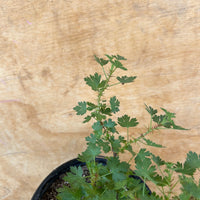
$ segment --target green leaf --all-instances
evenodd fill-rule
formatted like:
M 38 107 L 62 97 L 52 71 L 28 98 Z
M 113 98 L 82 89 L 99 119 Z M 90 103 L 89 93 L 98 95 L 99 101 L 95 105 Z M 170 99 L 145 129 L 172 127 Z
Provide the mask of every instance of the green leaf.
M 118 55 L 114 57 L 118 60 L 127 60 L 125 57 Z
M 197 153 L 190 151 L 187 155 L 186 161 L 185 161 L 183 165 L 182 163 L 178 162 L 175 164 L 174 169 L 175 171 L 180 173 L 193 176 L 194 172 L 195 174 L 196 169 L 200 169 L 200 155 L 197 155 Z
M 86 107 L 86 102 L 84 101 L 82 102 L 78 102 L 78 106 L 77 106 L 73 108 L 77 113 L 75 114 L 80 115 L 81 115 L 85 114 L 87 110 Z
M 156 164 L 156 165 L 160 167 L 161 166 L 165 164 L 165 161 L 163 160 L 158 156 L 156 156 L 152 154 L 152 159 Z
M 136 78 L 136 76 L 131 76 L 129 77 L 125 76 L 119 77 L 118 75 L 117 79 L 119 82 L 123 84 L 133 82 Z
M 124 67 L 120 61 L 116 60 L 115 59 L 114 64 L 116 67 L 117 68 L 119 68 L 126 71 L 128 69 Z
M 99 122 L 101 121 L 99 121 L 95 122 L 92 126 L 92 128 L 95 130 L 93 131 L 98 131 L 102 130 L 103 127 L 101 123 Z
M 99 146 L 101 146 L 103 149 L 104 153 L 107 153 L 111 150 L 109 142 L 101 140 L 100 138 L 97 142 Z
M 74 192 L 68 188 L 63 189 L 65 190 L 58 189 L 58 194 L 56 198 L 59 200 L 70 200 L 68 199 L 73 200 L 77 200 L 76 196 L 74 196 L 72 192 Z
M 136 157 L 135 156 L 136 169 L 135 171 L 136 175 L 144 179 L 149 180 L 158 185 L 161 185 L 162 183 L 162 177 L 159 176 L 156 171 L 156 167 L 154 165 L 153 166 L 150 158 L 151 154 L 151 153 L 145 149 L 140 149 L 140 150 Z
M 83 151 L 81 155 L 79 155 L 79 160 L 83 162 L 87 162 L 94 161 L 96 156 L 100 155 L 101 153 L 101 149 L 98 145 L 97 147 L 96 144 L 89 143 L 87 148 L 84 152 Z
M 148 106 L 145 104 L 146 109 L 151 116 L 155 115 L 157 112 L 157 110 L 152 108 L 151 106 Z
M 196 185 L 193 178 L 184 176 L 181 177 L 178 178 L 180 178 L 180 182 L 182 186 L 182 188 L 181 188 L 183 192 L 191 195 L 191 197 L 197 198 L 199 200 L 200 198 L 200 182 L 199 185 Z
M 112 114 L 111 113 L 111 109 L 105 106 L 108 106 L 105 104 L 101 104 L 100 107 L 100 111 L 103 115 L 104 114 L 111 116 Z
M 87 110 L 91 111 L 92 110 L 98 107 L 98 106 L 90 102 L 87 102 L 88 108 L 87 106 Z
M 180 126 L 179 126 L 174 123 L 173 118 L 177 117 L 175 115 L 175 113 L 172 113 L 163 108 L 161 108 L 165 113 L 165 115 L 155 115 L 154 111 L 152 117 L 152 118 L 154 122 L 156 122 L 159 126 L 163 126 L 163 127 L 171 129 L 184 130 L 189 130 L 184 128 Z M 151 111 L 147 109 L 148 113 L 149 111 L 151 115 L 152 112 Z
M 115 113 L 119 111 L 119 107 L 120 103 L 118 99 L 117 99 L 115 95 L 114 97 L 110 98 L 110 102 L 111 110 L 114 114 Z
M 131 118 L 127 115 L 123 115 L 123 116 L 118 118 L 118 123 L 120 126 L 129 128 L 130 127 L 136 127 L 134 126 L 138 125 L 137 119 L 135 118 Z
M 85 140 L 93 144 L 96 144 L 97 140 L 97 135 L 95 134 L 90 134 L 90 136 L 88 136 L 84 139 L 87 139 Z
M 106 65 L 109 61 L 107 60 L 102 59 L 104 58 L 100 58 L 95 55 L 96 56 L 94 56 L 96 61 L 102 66 Z
M 157 144 L 154 142 L 148 139 L 144 138 L 142 138 L 146 143 L 146 145 L 160 148 L 165 148 L 165 147 L 159 144 Z
M 94 111 L 94 112 L 91 113 L 91 117 L 95 118 L 96 121 L 101 121 L 107 118 L 106 117 L 106 116 L 102 114 L 99 112 Z
M 196 155 L 198 154 L 195 152 L 190 151 L 187 155 L 186 162 L 183 164 L 186 165 L 188 167 L 196 168 L 199 169 L 200 167 L 200 155 Z
M 112 141 L 111 142 L 113 152 L 118 153 L 119 153 L 121 147 L 120 140 L 116 139 Z
M 117 194 L 116 191 L 112 190 L 106 190 L 102 195 L 99 200 L 112 200 L 116 199 Z
M 130 165 L 128 163 L 124 162 L 120 162 L 118 157 L 110 157 L 107 162 L 107 166 L 112 174 L 112 177 L 115 182 L 120 181 L 122 181 L 126 179 L 127 177 L 126 173 L 128 172 Z
M 82 122 L 84 123 L 89 122 L 91 120 L 91 116 L 87 115 L 89 116 L 87 116 L 83 119 L 86 119 Z
M 117 124 L 113 121 L 111 120 L 113 119 L 108 119 L 108 122 L 107 120 L 104 122 L 104 126 L 108 128 L 114 128 Z
M 93 75 L 89 75 L 91 76 L 89 77 L 84 78 L 85 81 L 87 85 L 88 85 L 93 89 L 91 90 L 97 91 L 100 89 L 98 88 L 103 88 L 105 86 L 106 82 L 104 79 L 101 83 L 101 75 L 98 75 L 98 73 L 95 73 L 93 77 Z

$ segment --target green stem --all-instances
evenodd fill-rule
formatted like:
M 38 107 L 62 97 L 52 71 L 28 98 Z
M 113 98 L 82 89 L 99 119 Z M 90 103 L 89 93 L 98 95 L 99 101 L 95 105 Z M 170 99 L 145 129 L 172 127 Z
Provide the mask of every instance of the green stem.
M 136 142 L 140 140 L 150 133 L 154 130 L 158 129 L 156 128 L 152 128 L 154 129 L 147 129 L 149 130 L 134 140 L 136 141 Z
M 107 87 L 110 87 L 121 84 L 119 81 L 118 83 L 112 84 Z
M 129 159 L 128 163 L 130 163 L 134 157 L 134 155 L 131 155 L 133 156 Z
M 104 73 L 106 79 L 107 79 L 107 75 L 103 66 L 102 65 L 102 69 Z
M 127 140 L 129 143 L 129 127 L 127 127 Z

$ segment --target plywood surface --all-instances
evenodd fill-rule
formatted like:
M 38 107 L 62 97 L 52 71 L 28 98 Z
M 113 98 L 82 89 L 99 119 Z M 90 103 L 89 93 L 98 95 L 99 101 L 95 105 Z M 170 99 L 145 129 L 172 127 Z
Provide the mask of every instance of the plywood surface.
M 164 150 L 151 150 L 165 158 L 172 161 L 178 160 L 182 161 L 189 150 L 200 152 L 200 57 L 200 2 L 195 0 L 164 1 L 160 0 L 113 0 L 107 1 L 87 0 L 83 1 L 57 0 L 37 0 L 31 1 L 17 0 L 13 1 L 9 0 L 1 3 L 0 8 L 0 129 L 0 200 L 25 200 L 30 199 L 33 193 L 42 180 L 58 165 L 78 155 L 85 147 L 84 137 L 88 135 L 91 129 L 89 125 L 83 125 L 80 118 L 76 116 L 72 109 L 77 101 L 86 100 L 95 101 L 94 93 L 84 84 L 83 77 L 100 70 L 93 58 L 94 54 L 101 56 L 105 54 L 119 54 L 129 59 L 124 63 L 129 70 L 128 74 L 139 76 L 135 83 L 109 91 L 107 95 L 118 95 L 121 102 L 121 112 L 137 117 L 140 122 L 137 132 L 141 131 L 148 122 L 148 116 L 144 110 L 144 103 L 156 108 L 163 107 L 177 113 L 177 123 L 192 130 L 185 132 L 176 131 L 168 132 L 163 132 L 151 138 L 169 147 Z M 134 129 L 131 134 L 135 134 Z

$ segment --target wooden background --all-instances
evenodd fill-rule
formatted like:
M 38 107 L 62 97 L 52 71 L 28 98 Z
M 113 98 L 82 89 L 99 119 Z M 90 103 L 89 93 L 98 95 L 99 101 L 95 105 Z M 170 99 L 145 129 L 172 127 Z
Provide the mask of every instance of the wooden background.
M 168 147 L 164 150 L 152 149 L 153 152 L 168 160 L 175 161 L 183 161 L 187 152 L 191 150 L 200 153 L 200 16 L 200 0 L 102 0 L 33 0 L 1 1 L 0 8 L 0 123 L 1 130 L 0 135 L 0 200 L 25 200 L 30 199 L 35 190 L 44 178 L 58 165 L 77 156 L 85 147 L 84 137 L 90 133 L 91 129 L 89 125 L 82 124 L 82 119 L 75 115 L 72 109 L 78 101 L 85 100 L 95 101 L 95 94 L 84 84 L 83 77 L 100 70 L 93 58 L 94 54 L 101 56 L 105 54 L 119 54 L 127 58 L 125 65 L 129 70 L 127 75 L 134 75 L 138 76 L 135 83 L 109 91 L 108 95 L 117 95 L 121 103 L 121 114 L 126 113 L 138 118 L 140 124 L 136 130 L 131 130 L 132 134 L 141 132 L 148 123 L 149 117 L 144 108 L 144 103 L 156 108 L 163 107 L 178 114 L 176 123 L 192 130 L 186 131 L 165 131 L 151 136 L 155 141 L 160 142 Z

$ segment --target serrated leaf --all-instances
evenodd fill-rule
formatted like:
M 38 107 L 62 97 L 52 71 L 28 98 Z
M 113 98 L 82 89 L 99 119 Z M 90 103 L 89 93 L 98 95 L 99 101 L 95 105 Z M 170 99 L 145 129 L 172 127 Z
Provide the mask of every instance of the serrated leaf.
M 111 149 L 109 145 L 110 145 L 109 142 L 104 141 L 100 139 L 99 139 L 97 143 L 98 143 L 98 145 L 102 147 L 104 152 L 104 153 L 108 153 L 110 150 Z
M 146 145 L 160 148 L 165 148 L 165 147 L 159 144 L 157 144 L 154 142 L 148 139 L 144 138 L 141 138 L 145 141 Z
M 97 147 L 96 144 L 89 143 L 87 148 L 84 152 L 83 151 L 81 155 L 79 155 L 79 160 L 83 162 L 87 162 L 94 161 L 96 156 L 100 155 L 101 153 L 101 149 L 98 145 Z
M 119 55 L 117 55 L 114 57 L 118 60 L 128 60 L 124 57 Z
M 196 200 L 199 200 L 200 198 L 200 184 L 198 185 L 195 184 L 194 179 L 190 177 L 189 177 L 184 176 L 180 177 L 180 182 L 182 186 L 182 188 L 181 188 L 183 192 L 192 195 L 190 196 L 198 199 Z
M 65 190 L 61 190 L 61 189 L 58 190 L 58 194 L 56 198 L 59 200 L 70 200 L 68 199 L 73 200 L 77 200 L 77 198 L 72 194 L 72 190 L 71 192 L 69 188 L 65 188 Z
M 93 74 L 95 75 L 91 75 L 88 77 L 84 78 L 85 81 L 87 85 L 88 85 L 93 89 L 91 90 L 97 91 L 101 88 L 103 88 L 105 86 L 106 82 L 105 80 L 101 81 L 101 75 L 100 75 L 97 73 Z
M 152 154 L 152 159 L 156 164 L 157 166 L 161 166 L 165 164 L 165 161 L 163 160 L 158 156 L 156 156 Z
M 151 116 L 155 115 L 157 112 L 157 110 L 152 108 L 151 106 L 148 106 L 145 104 L 146 109 Z
M 190 151 L 187 155 L 186 162 L 183 164 L 194 168 L 195 168 L 199 169 L 200 167 L 200 155 L 199 155 L 195 152 Z
M 118 118 L 118 123 L 120 126 L 129 128 L 130 127 L 134 127 L 138 125 L 137 119 L 135 118 L 131 118 L 127 115 L 123 115 L 123 116 Z
M 177 172 L 184 174 L 193 176 L 194 172 L 195 174 L 196 169 L 200 169 L 200 155 L 197 155 L 197 153 L 190 151 L 187 155 L 186 161 L 183 163 L 185 164 L 183 164 L 179 162 L 178 161 L 174 167 L 174 170 Z
M 120 162 L 119 159 L 120 158 L 114 157 L 110 157 L 107 162 L 107 166 L 110 170 L 111 174 L 112 172 L 112 177 L 115 182 L 120 181 L 126 180 L 127 176 L 126 174 L 129 169 L 130 165 L 128 163 L 124 162 Z
M 117 124 L 113 121 L 111 120 L 113 119 L 108 119 L 108 122 L 107 120 L 104 122 L 104 126 L 108 128 L 114 128 Z
M 99 131 L 102 130 L 103 127 L 101 123 L 99 122 L 101 121 L 99 121 L 95 122 L 92 126 L 92 127 L 95 131 Z
M 114 56 L 112 55 L 105 54 L 105 55 L 110 61 L 113 60 Z
M 108 60 L 104 60 L 103 58 L 100 58 L 95 55 L 96 56 L 94 56 L 96 61 L 102 66 L 106 65 L 108 62 Z
M 70 166 L 70 172 L 77 176 L 82 177 L 83 171 L 81 167 L 82 166 L 74 167 L 76 166 L 72 166 L 71 168 Z
M 92 110 L 98 107 L 98 106 L 93 103 L 89 102 L 87 102 L 88 108 L 87 106 L 87 110 L 91 111 Z
M 117 79 L 119 82 L 123 84 L 133 82 L 136 78 L 136 76 L 131 76 L 129 77 L 125 76 L 119 77 L 118 75 Z
M 112 200 L 116 199 L 117 194 L 116 191 L 112 190 L 107 190 L 102 194 L 104 195 L 100 195 L 102 196 L 98 199 L 101 200 Z
M 184 130 L 189 130 L 184 128 L 180 126 L 179 126 L 174 123 L 173 118 L 177 117 L 175 115 L 175 113 L 172 113 L 163 108 L 161 108 L 165 113 L 165 115 L 159 115 L 159 116 L 155 114 L 152 117 L 153 121 L 157 123 L 159 126 L 163 126 L 163 127 L 171 129 Z
M 111 96 L 110 101 L 111 110 L 114 114 L 115 113 L 119 111 L 119 107 L 120 103 L 118 99 L 117 100 L 116 96 L 112 97 Z
M 151 158 L 150 160 L 151 153 L 145 149 L 140 149 L 140 150 L 136 157 L 135 158 L 136 167 L 135 174 L 140 177 L 144 179 L 150 180 L 151 181 L 156 184 L 158 184 L 158 182 L 154 180 L 155 176 L 157 179 L 158 175 L 156 172 L 156 168 L 153 164 L 152 166 Z
M 80 115 L 81 115 L 85 114 L 87 110 L 86 107 L 86 102 L 84 101 L 82 102 L 78 102 L 78 106 L 77 106 L 73 108 L 77 113 L 75 114 Z
M 116 67 L 117 68 L 119 68 L 126 71 L 128 69 L 124 67 L 120 61 L 116 60 L 115 59 L 114 64 Z
M 112 141 L 111 142 L 113 152 L 118 153 L 119 153 L 119 151 L 121 147 L 120 141 L 117 139 L 116 139 Z
M 166 116 L 170 119 L 175 118 L 176 117 L 175 113 L 172 113 L 163 108 L 161 108 L 166 114 Z
M 90 121 L 91 120 L 91 116 L 87 115 L 89 116 L 87 116 L 83 119 L 86 119 L 82 122 L 85 123 L 86 123 Z
M 87 139 L 85 140 L 93 144 L 95 144 L 97 141 L 97 135 L 95 134 L 90 134 L 90 136 L 88 136 L 84 139 Z

